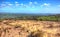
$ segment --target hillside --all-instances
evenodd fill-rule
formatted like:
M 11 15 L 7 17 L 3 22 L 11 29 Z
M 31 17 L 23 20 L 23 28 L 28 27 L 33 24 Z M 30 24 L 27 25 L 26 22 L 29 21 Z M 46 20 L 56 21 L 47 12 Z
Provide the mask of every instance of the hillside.
M 29 20 L 2 20 L 4 21 L 0 21 L 0 37 L 60 37 L 60 22 L 56 22 L 48 21 L 41 21 Z

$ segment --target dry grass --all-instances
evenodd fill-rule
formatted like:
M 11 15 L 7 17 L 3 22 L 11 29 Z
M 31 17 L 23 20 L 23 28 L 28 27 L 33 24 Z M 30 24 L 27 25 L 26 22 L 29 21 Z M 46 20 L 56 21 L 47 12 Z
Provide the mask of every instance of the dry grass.
M 28 20 L 4 20 L 0 22 L 0 37 L 60 37 L 59 35 L 60 33 L 60 22 L 56 22 L 48 21 L 40 21 Z

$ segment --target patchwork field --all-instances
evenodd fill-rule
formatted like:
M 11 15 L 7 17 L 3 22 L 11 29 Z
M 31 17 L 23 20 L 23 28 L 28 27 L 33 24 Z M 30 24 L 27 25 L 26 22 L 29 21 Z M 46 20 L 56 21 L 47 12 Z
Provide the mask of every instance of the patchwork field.
M 0 37 L 60 37 L 60 22 L 48 21 L 41 21 L 29 20 L 2 20 L 4 21 L 0 21 Z

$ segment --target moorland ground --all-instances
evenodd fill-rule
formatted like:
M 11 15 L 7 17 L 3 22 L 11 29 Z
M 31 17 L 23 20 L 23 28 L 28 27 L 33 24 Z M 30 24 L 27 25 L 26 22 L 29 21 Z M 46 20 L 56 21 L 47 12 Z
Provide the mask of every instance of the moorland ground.
M 60 22 L 58 21 L 42 21 L 30 20 L 4 20 L 0 21 L 0 37 L 60 37 Z

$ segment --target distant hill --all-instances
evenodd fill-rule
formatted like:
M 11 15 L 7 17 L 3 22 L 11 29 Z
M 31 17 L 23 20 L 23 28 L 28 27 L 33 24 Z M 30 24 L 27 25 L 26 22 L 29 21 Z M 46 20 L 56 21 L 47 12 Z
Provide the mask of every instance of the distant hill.
M 0 13 L 0 19 L 13 19 L 18 20 L 16 19 L 25 20 L 35 20 L 48 21 L 60 21 L 60 14 L 57 14 L 45 13 L 34 14 L 30 14 L 26 13 L 28 14 L 24 13 Z

